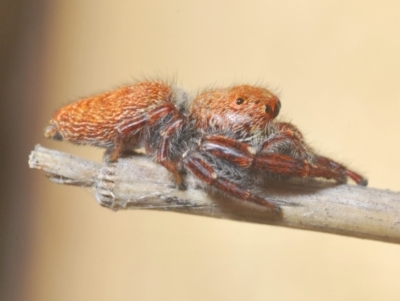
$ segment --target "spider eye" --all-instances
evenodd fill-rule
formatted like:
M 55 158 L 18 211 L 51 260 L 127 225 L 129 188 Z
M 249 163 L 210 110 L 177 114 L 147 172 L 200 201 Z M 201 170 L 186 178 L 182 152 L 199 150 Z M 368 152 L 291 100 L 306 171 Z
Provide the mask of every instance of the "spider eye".
M 272 109 L 271 109 L 270 105 L 266 105 L 265 107 L 265 111 L 267 114 L 271 113 Z
M 239 105 L 243 103 L 244 101 L 244 99 L 242 98 L 237 98 L 236 100 L 236 104 L 240 104 Z

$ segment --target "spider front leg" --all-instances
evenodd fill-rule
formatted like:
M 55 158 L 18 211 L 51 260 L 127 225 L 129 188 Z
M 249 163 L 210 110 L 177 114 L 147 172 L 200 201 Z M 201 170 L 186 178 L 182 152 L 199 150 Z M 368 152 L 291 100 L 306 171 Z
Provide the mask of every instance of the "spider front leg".
M 333 160 L 317 154 L 306 144 L 300 131 L 293 124 L 282 122 L 278 122 L 273 125 L 278 131 L 277 136 L 274 137 L 272 142 L 267 139 L 262 147 L 262 149 L 269 151 L 271 145 L 275 144 L 276 141 L 280 139 L 283 144 L 287 143 L 290 155 L 298 159 L 306 159 L 311 165 L 310 176 L 315 177 L 321 177 L 329 179 L 335 179 L 336 181 L 345 183 L 347 181 L 347 177 L 351 178 L 355 183 L 361 186 L 368 186 L 368 180 L 359 174 L 349 169 L 345 166 Z
M 261 145 L 257 151 L 246 143 L 239 142 L 233 139 L 222 136 L 209 136 L 204 138 L 199 147 L 201 151 L 207 152 L 217 157 L 243 168 L 253 168 L 272 175 L 294 176 L 301 177 L 322 177 L 328 179 L 333 179 L 339 182 L 346 182 L 348 176 L 358 184 L 363 186 L 367 185 L 367 180 L 357 173 L 334 161 L 314 154 L 306 145 L 302 146 L 301 140 L 297 136 L 293 139 L 293 131 L 286 132 L 280 132 L 266 139 Z M 296 152 L 292 150 L 290 145 L 298 146 Z M 297 157 L 298 149 L 301 157 Z
M 202 139 L 199 149 L 216 157 L 224 160 L 242 168 L 249 169 L 253 168 L 258 169 L 264 172 L 276 175 L 296 176 L 303 177 L 307 175 L 307 161 L 303 160 L 295 159 L 292 157 L 271 152 L 260 156 L 256 150 L 246 143 L 239 142 L 233 139 L 222 136 L 209 136 Z
M 212 166 L 200 157 L 196 156 L 195 152 L 189 151 L 183 155 L 182 160 L 183 164 L 193 175 L 203 182 L 222 191 L 227 193 L 232 196 L 239 199 L 257 204 L 267 208 L 275 212 L 276 213 L 280 213 L 280 208 L 276 205 L 254 194 L 250 191 L 223 177 L 217 175 Z
M 349 169 L 343 165 L 328 158 L 322 156 L 316 155 L 315 158 L 315 163 L 311 167 L 310 172 L 310 176 L 315 177 L 321 177 L 329 179 L 334 179 L 339 182 L 346 183 L 347 177 L 351 178 L 355 183 L 361 186 L 368 186 L 368 180 L 359 174 Z

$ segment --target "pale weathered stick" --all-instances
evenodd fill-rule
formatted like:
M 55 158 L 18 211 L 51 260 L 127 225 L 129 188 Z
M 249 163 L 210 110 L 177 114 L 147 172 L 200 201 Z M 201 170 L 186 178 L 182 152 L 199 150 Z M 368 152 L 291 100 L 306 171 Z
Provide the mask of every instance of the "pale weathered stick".
M 271 183 L 265 191 L 266 199 L 280 204 L 283 213 L 278 216 L 270 213 L 265 208 L 242 201 L 229 199 L 223 196 L 216 196 L 199 188 L 196 181 L 189 175 L 185 179 L 189 189 L 183 191 L 176 189 L 172 179 L 164 168 L 143 156 L 135 156 L 119 160 L 114 164 L 100 164 L 91 162 L 63 153 L 47 149 L 37 145 L 29 158 L 30 168 L 42 169 L 52 181 L 63 184 L 93 187 L 97 201 L 103 206 L 116 210 L 125 209 L 148 209 L 186 213 L 206 216 L 304 229 L 396 243 L 400 243 L 400 193 L 350 185 L 335 185 L 327 182 L 307 181 Z

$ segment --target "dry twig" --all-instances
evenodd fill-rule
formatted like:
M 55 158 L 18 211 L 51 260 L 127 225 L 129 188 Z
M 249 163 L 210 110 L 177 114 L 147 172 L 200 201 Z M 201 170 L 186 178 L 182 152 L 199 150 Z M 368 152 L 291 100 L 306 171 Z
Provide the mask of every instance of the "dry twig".
M 114 210 L 129 209 L 147 209 L 169 211 L 250 222 L 304 229 L 395 243 L 400 243 L 400 193 L 350 185 L 335 185 L 331 183 L 314 181 L 305 181 L 273 183 L 266 191 L 269 200 L 280 204 L 283 213 L 279 216 L 272 215 L 262 207 L 238 200 L 234 201 L 222 196 L 216 196 L 199 188 L 192 176 L 187 176 L 185 180 L 189 188 L 184 191 L 176 189 L 172 180 L 166 169 L 143 156 L 135 156 L 118 160 L 118 163 L 108 165 L 91 162 L 60 152 L 47 149 L 37 145 L 30 155 L 29 162 L 30 167 L 43 170 L 52 181 L 63 184 L 92 187 L 95 191 L 95 197 L 101 205 Z

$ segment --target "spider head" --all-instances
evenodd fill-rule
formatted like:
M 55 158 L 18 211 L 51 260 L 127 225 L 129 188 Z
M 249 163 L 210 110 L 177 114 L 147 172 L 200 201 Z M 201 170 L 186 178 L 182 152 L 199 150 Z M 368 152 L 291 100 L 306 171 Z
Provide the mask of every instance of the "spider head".
M 280 112 L 281 104 L 277 96 L 265 88 L 247 85 L 241 85 L 223 89 L 207 90 L 196 97 L 190 108 L 190 115 L 195 120 L 197 128 L 204 132 L 231 132 L 235 135 L 248 136 L 258 131 L 262 131 L 270 120 L 274 119 Z
M 275 118 L 279 113 L 281 106 L 280 100 L 269 90 L 264 88 L 247 85 L 242 85 L 230 88 L 227 92 L 226 102 L 233 110 L 238 112 L 238 114 L 247 114 L 253 116 L 256 120 L 254 121 L 262 120 L 270 120 Z

